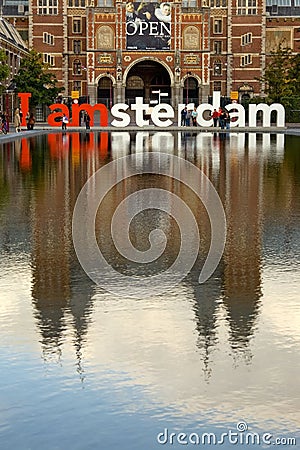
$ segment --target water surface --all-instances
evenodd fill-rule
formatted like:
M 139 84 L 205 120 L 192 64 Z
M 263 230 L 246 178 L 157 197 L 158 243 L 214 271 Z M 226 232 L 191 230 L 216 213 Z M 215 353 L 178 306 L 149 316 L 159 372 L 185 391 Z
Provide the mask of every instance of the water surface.
M 297 437 L 299 442 L 300 264 L 300 138 L 296 136 L 243 134 L 183 133 L 73 133 L 21 138 L 0 147 L 0 374 L 1 384 L 0 447 L 6 450 L 133 449 L 182 448 L 178 443 L 157 444 L 157 435 L 167 429 L 169 433 L 214 433 L 218 436 L 229 430 L 237 431 L 238 422 L 247 422 L 249 432 L 269 433 L 276 437 Z M 136 190 L 153 186 L 173 191 L 188 204 L 197 220 L 201 237 L 199 257 L 193 269 L 181 283 L 155 299 L 148 292 L 140 299 L 118 297 L 95 285 L 82 270 L 74 251 L 71 232 L 72 213 L 78 195 L 85 181 L 98 169 L 115 159 L 128 154 L 135 154 L 137 166 L 152 151 L 162 151 L 183 157 L 197 166 L 210 178 L 221 198 L 227 218 L 227 241 L 223 257 L 213 276 L 204 285 L 199 285 L 198 276 L 210 244 L 209 220 L 202 205 L 189 189 L 167 177 L 146 175 L 127 179 L 110 192 L 97 216 L 96 226 L 99 243 L 110 262 L 121 271 L 146 275 L 164 269 L 173 261 L 180 246 L 180 235 L 176 221 L 161 211 L 148 210 L 135 218 L 130 229 L 132 243 L 141 250 L 147 249 L 149 232 L 159 226 L 168 236 L 168 245 L 162 258 L 150 267 L 132 264 L 117 254 L 109 235 L 111 217 L 120 201 Z

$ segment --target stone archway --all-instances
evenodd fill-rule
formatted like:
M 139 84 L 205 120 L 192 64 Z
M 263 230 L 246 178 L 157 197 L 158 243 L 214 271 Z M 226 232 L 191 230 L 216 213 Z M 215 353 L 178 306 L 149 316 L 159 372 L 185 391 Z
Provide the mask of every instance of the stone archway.
M 182 85 L 182 95 L 183 103 L 194 103 L 199 106 L 200 100 L 200 91 L 201 81 L 198 77 L 193 75 L 189 72 L 184 78 L 183 76 L 181 87 Z
M 126 80 L 125 95 L 125 103 L 130 104 L 134 102 L 136 96 L 143 96 L 145 103 L 158 100 L 161 96 L 160 102 L 168 103 L 172 103 L 172 82 L 169 70 L 162 64 L 158 61 L 146 59 L 145 60 L 139 61 L 132 65 L 128 70 L 127 74 L 125 73 Z
M 109 108 L 111 108 L 114 102 L 113 100 L 114 96 L 113 80 L 112 79 L 109 75 L 101 77 L 98 81 L 97 90 L 97 103 L 101 103 L 106 105 Z

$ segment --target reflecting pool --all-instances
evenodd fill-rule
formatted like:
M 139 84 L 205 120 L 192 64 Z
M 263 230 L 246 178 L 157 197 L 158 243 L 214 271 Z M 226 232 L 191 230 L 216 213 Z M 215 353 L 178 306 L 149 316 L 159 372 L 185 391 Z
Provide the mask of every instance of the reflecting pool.
M 0 369 L 1 385 L 0 448 L 6 450 L 134 450 L 166 448 L 200 447 L 243 448 L 248 438 L 252 448 L 267 448 L 271 444 L 299 444 L 300 298 L 300 136 L 230 133 L 230 135 L 213 133 L 125 132 L 82 133 L 72 132 L 22 138 L 0 146 Z M 198 284 L 198 276 L 210 246 L 210 222 L 204 207 L 188 187 L 168 176 L 145 174 L 126 178 L 109 191 L 97 215 L 95 227 L 99 246 L 112 266 L 124 274 L 147 276 L 165 269 L 175 260 L 180 247 L 180 231 L 176 222 L 167 212 L 151 209 L 142 212 L 133 219 L 130 228 L 131 243 L 141 251 L 147 250 L 149 233 L 158 227 L 165 232 L 167 242 L 164 254 L 150 265 L 131 262 L 117 252 L 110 234 L 111 219 L 118 205 L 133 192 L 151 187 L 168 190 L 188 204 L 198 224 L 200 239 L 199 254 L 194 267 L 182 281 L 163 294 L 154 297 L 146 290 L 141 298 L 121 297 L 108 292 L 91 281 L 79 264 L 72 242 L 72 218 L 75 202 L 85 182 L 99 169 L 122 156 L 135 155 L 136 166 L 142 165 L 148 154 L 155 151 L 180 156 L 195 165 L 207 175 L 218 192 L 226 214 L 227 236 L 223 257 L 212 277 L 204 284 Z M 97 195 L 93 187 L 88 195 Z

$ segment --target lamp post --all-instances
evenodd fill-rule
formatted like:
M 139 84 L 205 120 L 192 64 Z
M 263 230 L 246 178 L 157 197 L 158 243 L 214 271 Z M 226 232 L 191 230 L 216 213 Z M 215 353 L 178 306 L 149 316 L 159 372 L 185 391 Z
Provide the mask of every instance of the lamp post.
M 6 124 L 7 131 L 9 131 L 9 119 L 10 121 L 9 116 L 9 92 L 7 88 L 6 93 L 6 105 L 5 110 L 7 119 Z
M 186 86 L 186 104 L 190 103 L 189 102 L 189 77 L 191 74 L 190 70 L 188 73 L 187 71 Z

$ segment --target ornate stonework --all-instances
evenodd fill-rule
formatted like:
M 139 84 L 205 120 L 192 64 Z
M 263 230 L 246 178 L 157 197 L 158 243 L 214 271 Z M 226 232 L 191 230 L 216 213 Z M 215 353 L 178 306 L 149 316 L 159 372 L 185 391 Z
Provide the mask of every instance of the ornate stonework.
M 109 26 L 105 25 L 102 25 L 98 27 L 96 34 L 96 45 L 98 49 L 114 49 L 114 33 L 113 29 Z
M 183 49 L 186 50 L 199 50 L 200 48 L 200 33 L 199 29 L 195 26 L 189 26 L 184 29 L 183 36 Z

